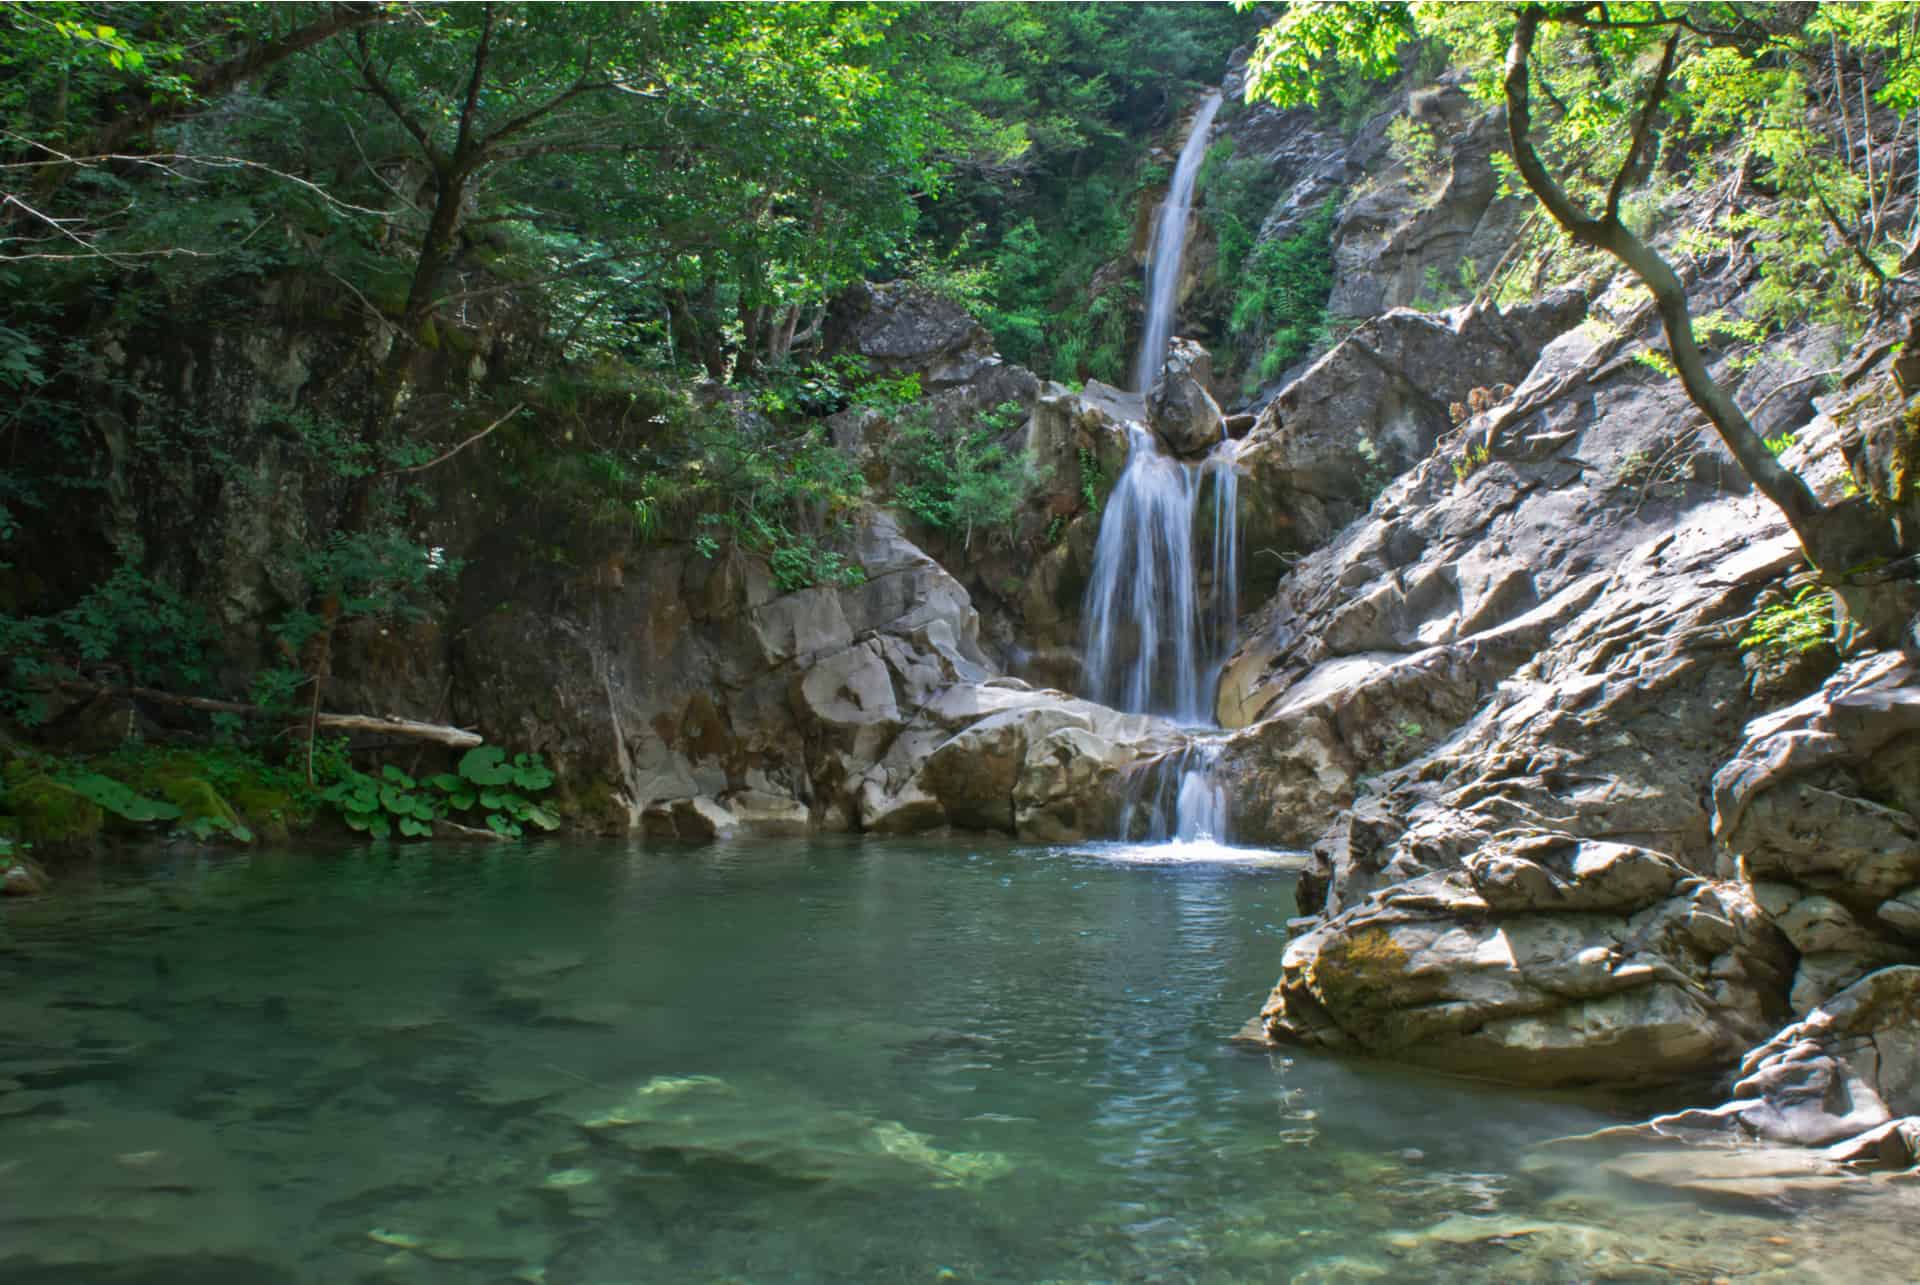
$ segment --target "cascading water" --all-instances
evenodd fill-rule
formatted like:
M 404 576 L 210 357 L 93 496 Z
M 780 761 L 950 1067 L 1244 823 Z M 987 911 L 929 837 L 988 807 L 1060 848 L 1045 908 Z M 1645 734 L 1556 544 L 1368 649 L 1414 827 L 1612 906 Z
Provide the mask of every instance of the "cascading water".
M 1149 252 L 1145 323 L 1133 371 L 1134 390 L 1146 393 L 1161 369 L 1172 333 L 1192 199 L 1213 119 L 1223 101 L 1218 93 L 1209 95 L 1198 111 L 1181 152 L 1166 195 L 1159 208 Z
M 1161 453 L 1146 430 L 1132 426 L 1128 463 L 1106 503 L 1084 610 L 1083 689 L 1094 699 L 1124 711 L 1160 714 L 1189 725 L 1211 726 L 1214 683 L 1232 645 L 1237 603 L 1237 477 L 1229 443 L 1224 443 L 1199 464 L 1187 464 Z M 1203 544 L 1196 540 L 1196 527 L 1206 498 L 1212 539 Z M 1201 579 L 1202 555 L 1207 557 L 1205 585 Z
M 1150 432 L 1131 424 L 1128 462 L 1106 504 L 1084 610 L 1083 689 L 1095 699 L 1124 711 L 1162 714 L 1191 727 L 1214 727 L 1213 700 L 1218 675 L 1232 647 L 1237 608 L 1237 482 L 1233 442 L 1224 439 L 1204 460 L 1190 464 L 1164 453 Z M 1134 388 L 1144 396 L 1161 370 L 1172 337 L 1192 196 L 1220 96 L 1214 93 L 1198 110 L 1156 219 L 1148 267 L 1146 319 L 1134 367 Z M 1154 840 L 1221 840 L 1225 833 L 1225 798 L 1212 770 L 1220 754 L 1218 741 L 1196 741 L 1139 775 L 1123 821 L 1124 834 L 1142 827 Z M 1211 527 L 1211 537 L 1196 529 L 1204 519 Z
M 1141 838 L 1154 842 L 1216 842 L 1226 835 L 1226 794 L 1215 773 L 1222 745 L 1218 740 L 1196 740 L 1181 750 L 1162 757 L 1137 775 L 1121 816 L 1121 835 L 1130 837 L 1139 829 Z

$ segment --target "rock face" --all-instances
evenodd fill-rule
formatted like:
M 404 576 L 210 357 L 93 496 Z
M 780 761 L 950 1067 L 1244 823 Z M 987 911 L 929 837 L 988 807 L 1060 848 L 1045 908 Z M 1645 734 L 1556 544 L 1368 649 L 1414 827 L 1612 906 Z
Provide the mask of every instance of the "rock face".
M 1792 571 L 1800 551 L 1775 514 L 1757 502 L 1673 386 L 1623 358 L 1638 321 L 1582 327 L 1551 342 L 1511 396 L 1496 390 L 1361 519 L 1295 567 L 1222 680 L 1222 721 L 1246 725 L 1222 751 L 1235 835 L 1248 842 L 1315 844 L 1298 896 L 1303 913 L 1272 996 L 1251 1033 L 1533 1084 L 1684 1082 L 1721 1071 L 1790 1014 L 1886 956 L 1861 950 L 1862 932 L 1890 946 L 1904 907 L 1911 815 L 1890 807 L 1881 766 L 1914 780 L 1901 752 L 1909 710 L 1904 671 L 1888 660 L 1845 673 L 1798 713 L 1748 725 L 1767 709 L 1736 643 L 1762 602 Z M 1833 869 L 1816 881 L 1819 844 L 1789 819 L 1846 792 L 1855 803 L 1818 813 L 1822 835 L 1842 812 L 1856 819 L 1834 864 L 1885 875 L 1849 891 Z M 1789 375 L 1753 368 L 1739 397 L 1757 405 Z M 1849 949 L 1854 971 L 1807 980 L 1822 953 Z M 1832 424 L 1801 423 L 1810 455 L 1832 450 Z M 1817 726 L 1831 734 L 1814 755 L 1805 732 Z
M 1499 199 L 1499 177 L 1491 158 L 1506 149 L 1505 112 L 1476 102 L 1460 83 L 1443 83 L 1409 96 L 1405 112 L 1414 129 L 1434 139 L 1436 153 L 1427 173 L 1402 157 L 1365 193 L 1347 202 L 1332 234 L 1335 279 L 1327 310 L 1339 316 L 1369 316 L 1423 296 L 1471 294 L 1471 285 L 1486 278 L 1510 244 L 1530 205 L 1520 198 Z M 1472 275 L 1462 276 L 1462 264 L 1472 264 Z
M 1451 426 L 1450 404 L 1474 401 L 1474 390 L 1507 392 L 1526 377 L 1547 342 L 1576 323 L 1586 307 L 1582 295 L 1570 291 L 1507 315 L 1490 308 L 1453 315 L 1396 311 L 1365 323 L 1267 404 L 1240 448 L 1243 546 L 1283 554 L 1317 550 L 1364 511 L 1387 482 L 1425 458 Z M 1247 564 L 1250 581 L 1242 596 L 1257 602 L 1277 577 L 1279 563 L 1254 559 Z
M 1203 455 L 1222 439 L 1224 426 L 1222 414 L 1209 389 L 1212 379 L 1212 361 L 1206 350 L 1192 340 L 1176 337 L 1170 342 L 1167 356 L 1146 400 L 1147 422 L 1172 454 L 1185 458 Z
M 1805 700 L 1749 724 L 1744 745 L 1714 779 L 1714 836 L 1739 862 L 1740 871 L 1801 955 L 1791 998 L 1796 1011 L 1806 1013 L 1848 982 L 1887 962 L 1920 960 L 1920 669 L 1901 653 L 1879 653 L 1853 661 Z
M 1717 444 L 1688 426 L 1690 408 L 1676 387 L 1622 356 L 1626 337 L 1583 326 L 1550 343 L 1515 393 L 1446 437 L 1431 457 L 1385 490 L 1366 517 L 1296 565 L 1269 605 L 1243 626 L 1244 643 L 1222 677 L 1217 713 L 1224 726 L 1242 727 L 1225 756 L 1236 832 L 1251 842 L 1310 845 L 1354 796 L 1357 778 L 1394 768 L 1442 744 L 1479 712 L 1475 743 L 1448 749 L 1419 772 L 1429 794 L 1444 780 L 1471 781 L 1511 746 L 1549 744 L 1577 777 L 1625 773 L 1644 797 L 1672 797 L 1671 809 L 1627 808 L 1625 785 L 1609 829 L 1586 832 L 1672 851 L 1678 835 L 1687 863 L 1712 871 L 1708 818 L 1694 800 L 1737 743 L 1739 722 L 1753 714 L 1739 657 L 1731 645 L 1693 646 L 1750 612 L 1756 594 L 1790 565 L 1797 550 L 1776 518 L 1738 493 L 1745 484 Z M 1362 847 L 1387 846 L 1403 819 L 1373 819 L 1383 804 L 1362 801 L 1340 829 Z M 1640 758 L 1633 761 L 1596 730 L 1642 719 Z M 1547 785 L 1531 791 L 1557 817 L 1578 814 Z M 1262 562 L 1260 537 L 1243 535 L 1243 561 Z M 1686 764 L 1657 784 L 1663 764 Z M 1758 401 L 1767 384 L 1741 394 Z

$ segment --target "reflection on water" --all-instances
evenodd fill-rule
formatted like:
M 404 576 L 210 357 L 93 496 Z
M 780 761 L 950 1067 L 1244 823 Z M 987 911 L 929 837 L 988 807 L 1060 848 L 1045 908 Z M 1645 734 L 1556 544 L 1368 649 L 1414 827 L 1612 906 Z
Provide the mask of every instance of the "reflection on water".
M 1794 1222 L 1753 1199 L 1701 1208 L 1661 1188 L 1651 1201 L 1532 1164 L 1534 1143 L 1610 1121 L 1601 1109 L 1305 1056 L 1252 1055 L 1223 1042 L 1265 998 L 1293 909 L 1291 857 L 1204 845 L 1036 850 L 976 843 L 795 842 L 664 850 L 588 844 L 166 858 L 0 915 L 0 1278 L 12 1282 L 618 1282 L 646 1280 L 1426 1280 L 1870 1279 L 1901 1258 L 1895 1218 L 1840 1218 L 1804 1201 Z

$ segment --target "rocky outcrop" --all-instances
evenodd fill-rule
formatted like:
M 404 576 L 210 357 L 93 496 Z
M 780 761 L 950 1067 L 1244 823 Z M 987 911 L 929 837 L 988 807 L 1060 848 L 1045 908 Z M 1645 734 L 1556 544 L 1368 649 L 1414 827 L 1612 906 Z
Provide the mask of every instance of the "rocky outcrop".
M 1773 1027 L 1791 954 L 1741 887 L 1699 878 L 1663 854 L 1629 845 L 1525 831 L 1507 833 L 1479 847 L 1459 868 L 1395 883 L 1289 942 L 1278 984 L 1254 1034 L 1538 1085 L 1671 1082 L 1708 1075 Z
M 1810 834 L 1783 833 L 1787 813 L 1832 785 L 1831 766 L 1769 750 L 1769 737 L 1799 736 L 1858 688 L 1875 715 L 1822 759 L 1854 773 L 1880 769 L 1905 717 L 1904 679 L 1883 668 L 1840 677 L 1821 705 L 1774 725 L 1748 723 L 1766 710 L 1737 642 L 1762 601 L 1786 582 L 1801 555 L 1777 515 L 1757 501 L 1674 387 L 1627 356 L 1638 321 L 1583 326 L 1550 343 L 1516 392 L 1481 404 L 1332 544 L 1297 565 L 1222 680 L 1222 721 L 1248 723 L 1223 749 L 1236 837 L 1273 844 L 1318 840 L 1298 890 L 1302 912 L 1273 995 L 1252 1033 L 1535 1084 L 1680 1082 L 1717 1072 L 1786 1018 L 1816 947 L 1849 930 L 1833 910 L 1872 915 L 1901 888 L 1865 890 L 1844 906 L 1832 886 L 1799 885 L 1789 918 L 1768 879 L 1744 880 L 1714 838 L 1745 833 L 1753 852 L 1817 848 Z M 1757 405 L 1793 378 L 1784 368 L 1746 371 L 1742 400 Z M 1728 775 L 1718 822 L 1707 806 L 1718 772 L 1737 754 L 1769 767 Z M 1819 419 L 1799 427 L 1809 457 L 1832 450 L 1834 425 Z M 1903 833 L 1897 826 L 1853 848 L 1849 868 Z
M 1186 458 L 1203 455 L 1222 439 L 1224 429 L 1223 416 L 1209 389 L 1212 379 L 1212 364 L 1209 352 L 1192 340 L 1176 337 L 1170 341 L 1166 358 L 1146 398 L 1145 409 L 1148 424 L 1173 455 Z
M 1508 314 L 1489 307 L 1453 315 L 1397 311 L 1366 322 L 1266 405 L 1240 449 L 1243 544 L 1251 550 L 1269 550 L 1269 559 L 1249 559 L 1244 600 L 1259 601 L 1278 577 L 1280 557 L 1318 549 L 1365 510 L 1389 481 L 1424 459 L 1454 423 L 1449 406 L 1499 394 L 1501 399 L 1526 377 L 1548 342 L 1578 322 L 1587 304 L 1579 293 L 1569 291 Z M 1528 391 L 1537 397 L 1545 388 L 1537 382 Z
M 1814 695 L 1748 725 L 1745 743 L 1714 779 L 1714 834 L 1801 956 L 1791 997 L 1796 1011 L 1806 1013 L 1850 981 L 1888 962 L 1920 960 L 1920 671 L 1906 654 L 1890 652 L 1865 656 L 1846 665 Z
M 826 323 L 825 340 L 826 351 L 852 353 L 864 358 L 875 371 L 888 374 L 914 373 L 920 376 L 922 387 L 930 391 L 954 387 L 972 380 L 991 363 L 998 362 L 989 333 L 958 303 L 903 281 L 878 284 L 858 283 L 834 302 Z

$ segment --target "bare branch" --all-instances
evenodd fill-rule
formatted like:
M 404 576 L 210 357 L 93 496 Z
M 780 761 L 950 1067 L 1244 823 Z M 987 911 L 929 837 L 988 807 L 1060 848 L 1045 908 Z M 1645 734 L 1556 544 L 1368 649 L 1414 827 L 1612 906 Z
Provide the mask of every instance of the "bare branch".
M 423 472 L 442 464 L 500 427 L 525 407 L 525 403 L 520 403 L 478 432 L 465 439 L 443 454 L 423 464 L 381 471 L 377 476 L 395 476 Z
M 472 62 L 472 67 L 464 95 L 454 150 L 456 165 L 467 159 L 472 141 L 480 91 L 485 78 L 495 18 L 494 5 L 490 1 L 483 5 L 483 24 Z
M 1638 120 L 1627 152 L 1609 188 L 1605 218 L 1610 221 L 1618 221 L 1620 205 L 1626 182 L 1650 136 L 1652 125 L 1665 94 L 1683 32 L 1676 28 L 1668 39 L 1659 65 L 1649 89 L 1644 110 Z

